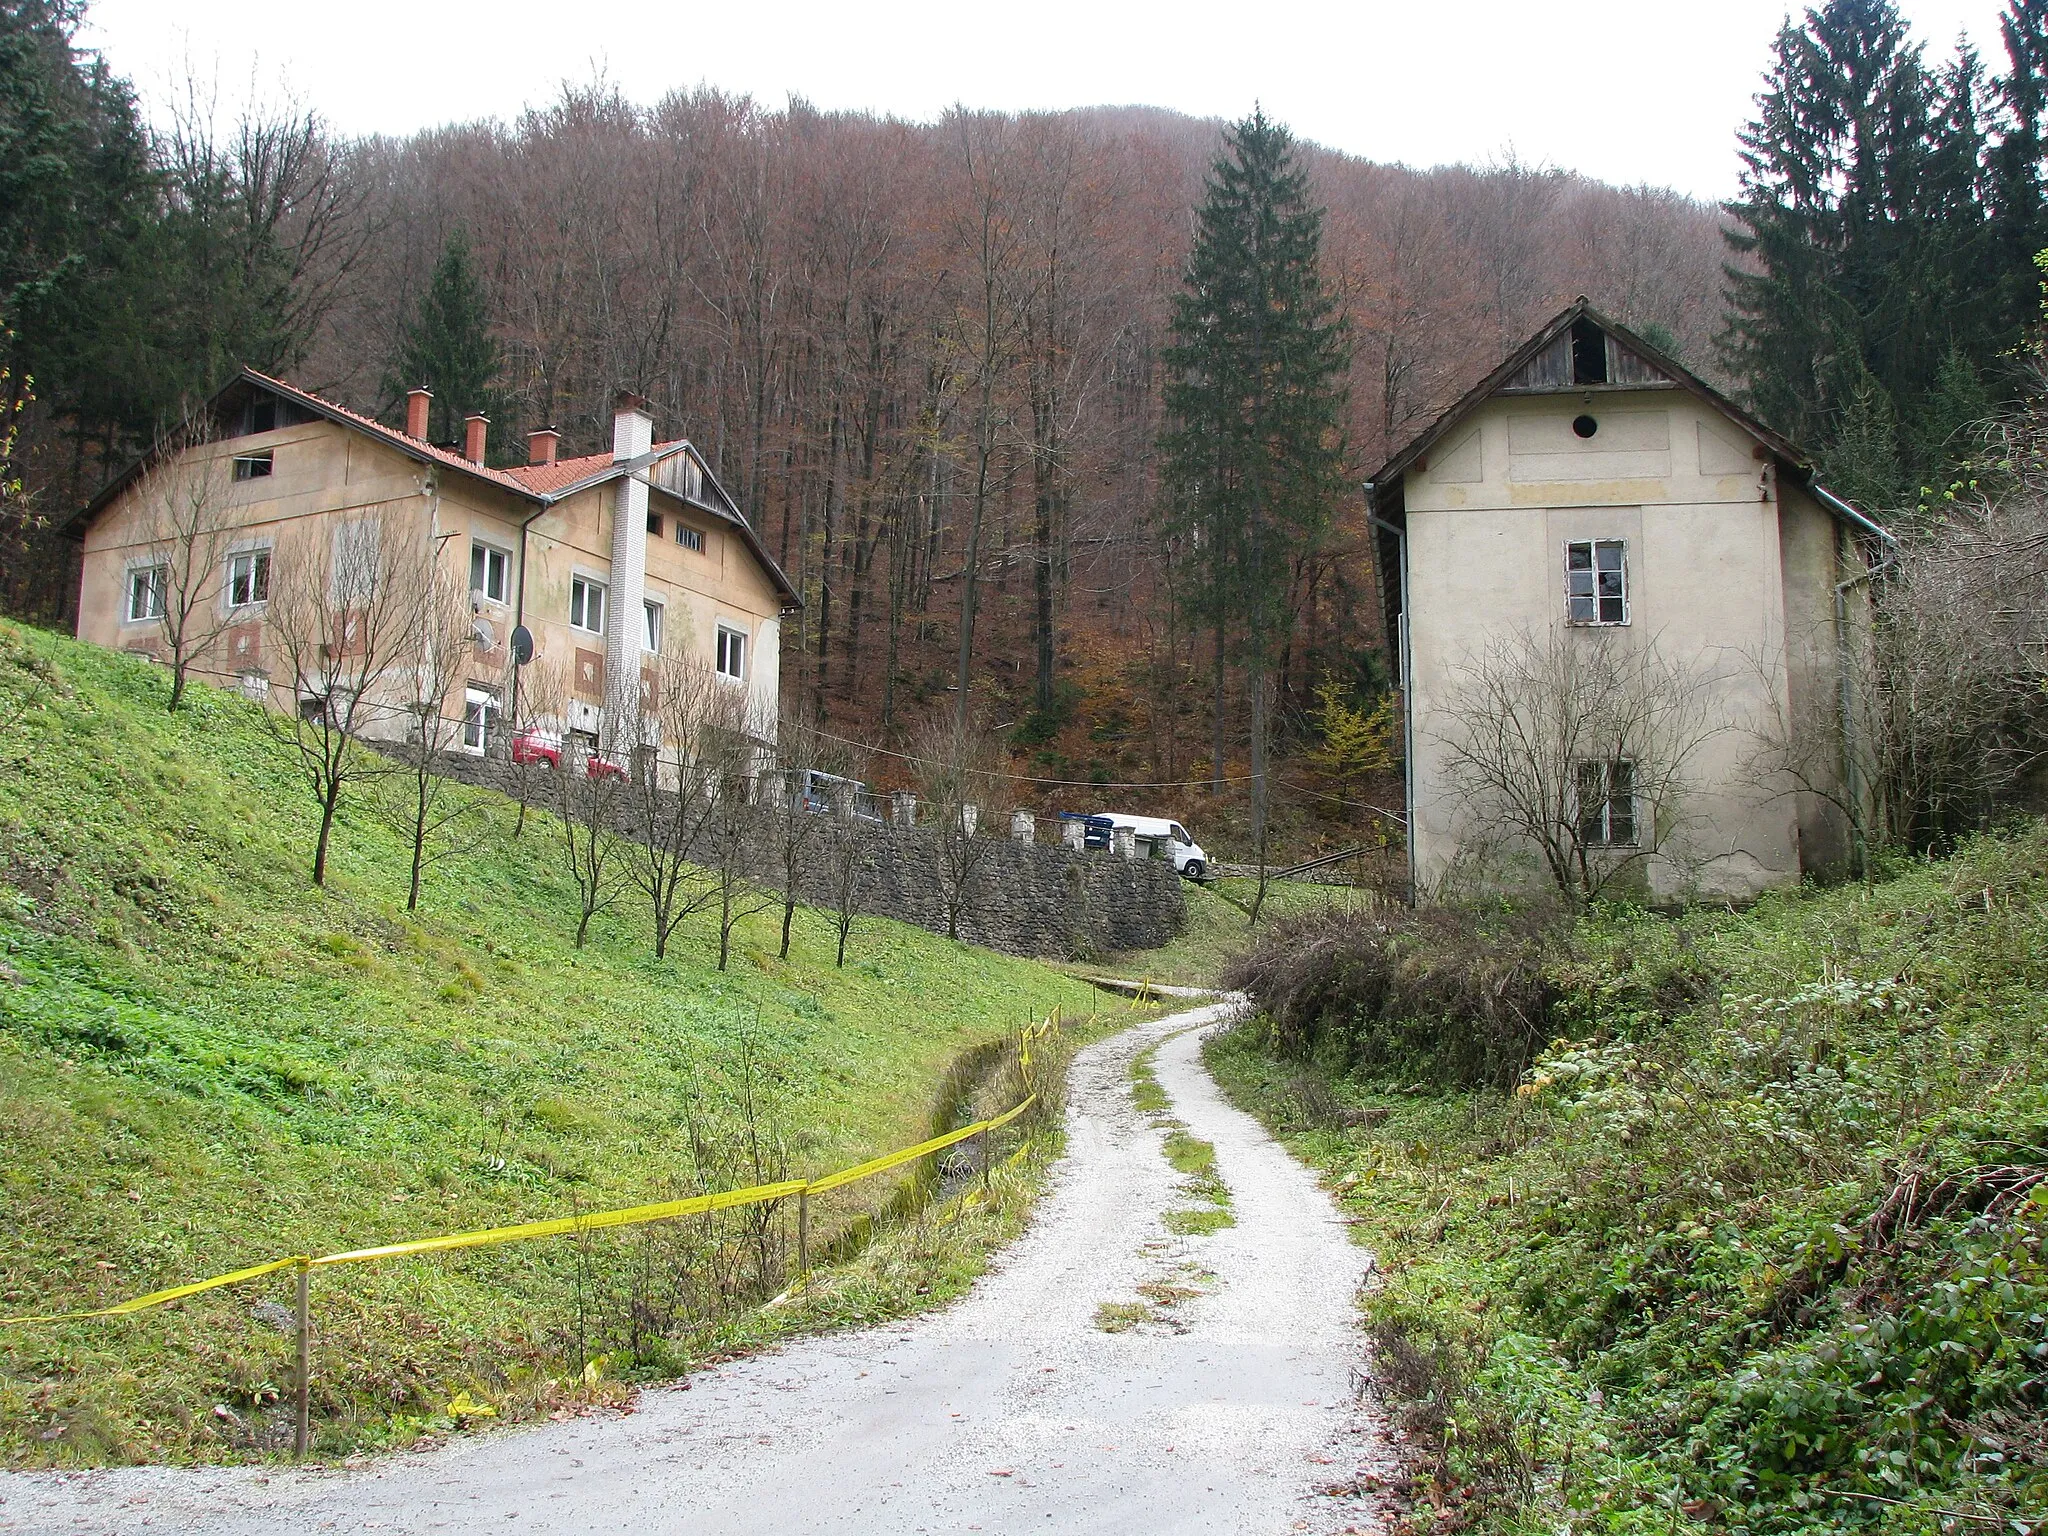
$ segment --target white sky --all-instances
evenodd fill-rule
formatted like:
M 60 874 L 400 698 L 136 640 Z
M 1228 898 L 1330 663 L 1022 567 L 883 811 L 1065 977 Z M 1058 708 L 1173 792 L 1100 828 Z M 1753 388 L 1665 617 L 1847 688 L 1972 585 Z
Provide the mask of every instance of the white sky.
M 824 108 L 865 108 L 923 120 L 953 103 L 1008 109 L 1144 103 L 1203 116 L 1240 117 L 1257 101 L 1299 135 L 1357 155 L 1418 165 L 1485 160 L 1506 151 L 1619 183 L 1650 182 L 1717 199 L 1735 187 L 1734 144 L 1787 6 L 1780 0 L 1311 0 L 1223 5 L 1204 0 L 1033 0 L 1006 5 L 918 0 L 791 0 L 769 5 L 697 0 L 376 0 L 276 5 L 237 0 L 93 0 L 82 42 L 100 48 L 158 110 L 188 60 L 230 99 L 287 91 L 346 133 L 401 133 L 449 121 L 502 118 L 553 98 L 561 82 L 603 72 L 637 101 L 703 82 L 777 106 L 794 93 Z M 1903 0 L 1902 9 L 1938 58 L 1966 31 L 1990 66 L 2001 63 L 1996 0 Z

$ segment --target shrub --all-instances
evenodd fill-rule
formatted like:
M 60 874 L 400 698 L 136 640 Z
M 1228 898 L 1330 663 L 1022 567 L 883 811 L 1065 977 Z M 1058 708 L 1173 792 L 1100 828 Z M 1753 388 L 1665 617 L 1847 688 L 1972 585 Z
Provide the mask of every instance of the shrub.
M 1554 914 L 1439 908 L 1386 915 L 1329 912 L 1278 921 L 1226 973 L 1224 984 L 1247 993 L 1267 1020 L 1276 1053 L 1337 1073 L 1426 1082 L 1445 1087 L 1513 1086 L 1549 1037 L 1552 1011 L 1560 995 L 1556 974 L 1568 957 L 1568 930 Z

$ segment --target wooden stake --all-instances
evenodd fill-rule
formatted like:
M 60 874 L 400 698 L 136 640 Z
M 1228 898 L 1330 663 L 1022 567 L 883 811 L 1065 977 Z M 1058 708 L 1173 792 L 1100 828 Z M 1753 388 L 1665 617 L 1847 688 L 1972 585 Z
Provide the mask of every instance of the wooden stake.
M 799 1272 L 801 1276 L 808 1277 L 810 1268 L 808 1254 L 808 1189 L 799 1193 L 798 1228 Z
M 988 1192 L 990 1185 L 990 1140 L 993 1134 L 993 1130 L 984 1130 L 981 1136 L 981 1173 L 984 1192 Z
M 303 1459 L 309 1449 L 310 1423 L 311 1326 L 310 1317 L 310 1262 L 302 1258 L 297 1268 L 296 1291 L 297 1367 L 296 1377 L 297 1395 L 294 1434 L 294 1459 Z

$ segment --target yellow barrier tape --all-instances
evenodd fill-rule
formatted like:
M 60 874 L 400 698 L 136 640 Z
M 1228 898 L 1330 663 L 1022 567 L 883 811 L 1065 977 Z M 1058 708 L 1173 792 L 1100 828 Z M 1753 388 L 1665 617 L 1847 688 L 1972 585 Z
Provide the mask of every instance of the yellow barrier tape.
M 304 1255 L 295 1256 L 267 1262 L 218 1276 L 131 1299 L 106 1308 L 40 1316 L 31 1316 L 0 1319 L 0 1326 L 79 1320 L 127 1315 L 210 1290 L 257 1278 L 309 1262 Z
M 315 1256 L 295 1255 L 142 1296 L 106 1308 L 47 1315 L 0 1318 L 0 1327 L 129 1315 L 212 1290 L 300 1266 L 327 1267 L 661 1221 L 738 1206 L 824 1192 L 875 1175 L 1010 1123 L 1038 1101 L 1036 1092 L 1002 1114 L 814 1180 L 790 1180 L 680 1199 Z M 1054 1026 L 1050 1017 L 1024 1030 L 1024 1040 L 1043 1037 Z M 1028 1067 L 1028 1050 L 1019 1050 Z
M 790 1180 L 659 1203 L 449 1235 L 324 1255 L 311 1260 L 315 1268 L 502 1243 L 618 1226 L 643 1224 L 747 1204 L 762 1203 L 801 1194 L 807 1186 L 805 1180 Z

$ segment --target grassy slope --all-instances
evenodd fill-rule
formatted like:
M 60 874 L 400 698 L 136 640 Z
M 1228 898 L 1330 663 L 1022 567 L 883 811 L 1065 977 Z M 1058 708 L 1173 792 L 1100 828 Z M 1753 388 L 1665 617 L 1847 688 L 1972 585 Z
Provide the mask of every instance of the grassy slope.
M 87 1306 L 275 1255 L 398 1239 L 750 1181 L 733 1153 L 748 1078 L 798 1172 L 827 1169 L 926 1133 L 937 1075 L 960 1052 L 1057 1005 L 1088 1010 L 1088 990 L 1055 972 L 880 920 L 863 921 L 841 972 L 823 918 L 800 912 L 791 961 L 778 962 L 773 916 L 748 921 L 729 973 L 714 970 L 715 930 L 688 926 L 657 964 L 630 896 L 580 953 L 571 946 L 575 899 L 545 817 L 512 840 L 508 805 L 485 796 L 493 834 L 431 873 L 421 914 L 405 914 L 401 843 L 361 800 L 344 811 L 327 890 L 308 886 L 312 803 L 250 705 L 202 687 L 180 717 L 165 715 L 160 671 L 38 632 L 0 626 L 0 722 L 40 675 L 40 702 L 0 742 L 0 1314 Z M 635 1324 L 625 1345 L 606 1332 L 638 1302 L 659 1299 L 671 1334 L 709 1316 L 734 1264 L 618 1237 L 591 1246 L 535 1244 L 321 1275 L 323 1413 L 331 1446 L 376 1438 L 389 1415 L 421 1412 L 464 1382 L 496 1387 L 608 1349 L 671 1362 Z M 287 1294 L 279 1283 L 132 1321 L 38 1327 L 0 1333 L 0 1445 L 11 1460 L 214 1454 L 257 1433 L 211 1411 L 217 1401 L 251 1422 L 285 1377 L 288 1340 L 250 1308 Z M 694 1116 L 716 1151 L 697 1169 L 686 1124 Z
M 1181 885 L 1188 915 L 1184 929 L 1171 943 L 1161 948 L 1105 957 L 1099 961 L 1070 968 L 1080 974 L 1095 974 L 1181 985 L 1213 986 L 1225 965 L 1249 943 L 1248 912 L 1257 885 L 1253 879 L 1230 878 L 1199 885 L 1186 881 Z M 1290 916 L 1331 907 L 1343 909 L 1372 899 L 1347 887 L 1293 881 L 1269 883 L 1265 917 Z
M 2048 1504 L 2048 1104 L 2048 829 L 2037 829 L 1875 886 L 1770 899 L 1746 914 L 1700 912 L 1676 921 L 1616 913 L 1584 925 L 1560 1023 L 1580 1038 L 1554 1047 L 1517 1095 L 1408 1095 L 1275 1062 L 1246 1029 L 1211 1048 L 1218 1075 L 1336 1180 L 1388 1278 L 1370 1302 L 1384 1378 L 1435 1456 L 1417 1487 L 1417 1527 L 1505 1530 L 2024 1530 Z

